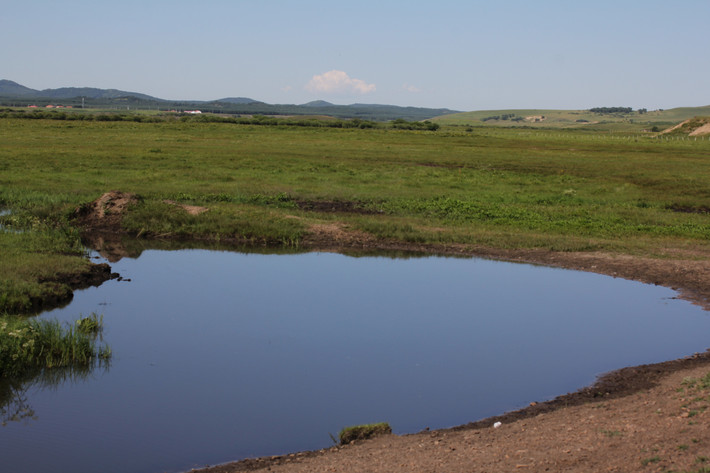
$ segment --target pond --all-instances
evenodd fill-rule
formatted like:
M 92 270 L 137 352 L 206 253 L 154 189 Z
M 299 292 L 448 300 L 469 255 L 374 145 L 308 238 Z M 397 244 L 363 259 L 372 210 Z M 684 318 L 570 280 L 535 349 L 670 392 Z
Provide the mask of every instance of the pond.
M 60 382 L 27 382 L 16 396 L 33 415 L 0 426 L 0 455 L 4 471 L 41 472 L 52 471 L 138 473 L 172 472 L 249 457 L 329 447 L 331 435 L 348 425 L 387 421 L 398 434 L 454 426 L 549 399 L 592 383 L 597 375 L 620 367 L 674 359 L 707 349 L 710 324 L 708 313 L 680 299 L 669 289 L 588 273 L 485 260 L 435 257 L 356 257 L 327 253 L 278 255 L 199 250 L 163 251 L 147 250 L 138 258 L 123 258 L 111 266 L 126 279 L 77 292 L 70 306 L 41 315 L 71 321 L 94 312 L 104 315 L 104 338 L 115 354 L 110 366 Z

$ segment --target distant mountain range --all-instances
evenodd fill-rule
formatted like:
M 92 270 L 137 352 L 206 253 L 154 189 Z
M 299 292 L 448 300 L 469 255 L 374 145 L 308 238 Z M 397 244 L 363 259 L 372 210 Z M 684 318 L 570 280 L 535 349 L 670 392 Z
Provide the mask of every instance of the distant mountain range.
M 178 101 L 161 99 L 140 93 L 119 90 L 82 87 L 69 87 L 39 90 L 29 88 L 10 80 L 2 79 L 0 83 L 0 105 L 17 105 L 19 100 L 41 106 L 63 100 L 63 105 L 76 106 L 84 102 L 87 107 L 96 108 L 112 108 L 129 107 L 134 110 L 139 109 L 183 110 L 199 108 L 206 112 L 235 114 L 290 115 L 325 115 L 340 118 L 357 118 L 369 120 L 385 121 L 401 118 L 409 120 L 424 120 L 439 116 L 458 112 L 453 110 L 442 108 L 438 109 L 372 104 L 337 105 L 321 100 L 313 101 L 302 105 L 288 104 L 271 104 L 244 97 L 230 97 L 210 101 L 182 100 Z
M 0 80 L 0 97 L 9 97 L 64 99 L 79 98 L 83 97 L 89 99 L 112 99 L 130 96 L 147 100 L 156 100 L 155 98 L 144 94 L 123 91 L 115 89 L 105 89 L 82 87 L 68 87 L 53 89 L 35 90 L 9 80 Z

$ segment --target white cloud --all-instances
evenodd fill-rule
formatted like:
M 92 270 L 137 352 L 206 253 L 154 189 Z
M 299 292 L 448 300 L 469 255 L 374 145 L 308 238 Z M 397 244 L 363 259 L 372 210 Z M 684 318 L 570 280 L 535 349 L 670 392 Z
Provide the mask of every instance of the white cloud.
M 404 83 L 402 87 L 405 90 L 409 92 L 416 93 L 422 92 L 420 91 L 422 90 L 415 86 L 410 84 Z
M 333 70 L 323 74 L 314 76 L 304 88 L 312 92 L 333 93 L 350 93 L 367 94 L 376 90 L 375 84 L 369 84 L 360 79 L 350 78 L 344 71 Z
M 280 89 L 284 92 L 288 92 L 292 90 L 292 86 L 288 85 Z

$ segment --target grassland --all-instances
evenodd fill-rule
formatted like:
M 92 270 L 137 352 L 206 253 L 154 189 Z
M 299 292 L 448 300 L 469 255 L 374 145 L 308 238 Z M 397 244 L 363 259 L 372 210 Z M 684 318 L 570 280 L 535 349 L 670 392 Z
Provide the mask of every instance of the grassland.
M 123 230 L 144 237 L 177 238 L 300 247 L 318 226 L 332 225 L 370 237 L 372 242 L 397 241 L 405 244 L 460 245 L 505 249 L 541 249 L 554 252 L 593 251 L 664 258 L 674 251 L 710 250 L 710 140 L 659 139 L 649 133 L 594 132 L 587 130 L 477 128 L 470 132 L 455 126 L 434 131 L 239 125 L 226 123 L 188 123 L 177 121 L 157 123 L 2 119 L 0 123 L 0 207 L 12 211 L 0 218 L 7 231 L 0 233 L 2 253 L 0 311 L 21 312 L 25 294 L 41 294 L 52 274 L 75 272 L 87 265 L 74 225 L 75 210 L 113 189 L 136 194 L 140 199 L 123 218 Z M 168 201 L 206 207 L 209 211 L 194 216 Z
M 587 110 L 522 109 L 500 110 L 491 110 L 464 112 L 441 116 L 433 119 L 437 124 L 452 126 L 527 127 L 538 128 L 566 128 L 589 129 L 595 131 L 606 131 L 611 130 L 631 133 L 653 128 L 655 126 L 662 129 L 673 125 L 696 116 L 710 115 L 710 105 L 701 107 L 681 107 L 672 109 L 647 111 L 641 112 L 637 110 L 629 113 L 597 113 Z

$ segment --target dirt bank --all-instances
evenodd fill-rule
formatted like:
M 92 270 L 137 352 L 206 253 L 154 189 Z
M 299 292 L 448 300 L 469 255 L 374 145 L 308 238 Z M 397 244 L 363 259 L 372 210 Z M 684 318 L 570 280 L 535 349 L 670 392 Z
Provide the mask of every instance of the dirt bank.
M 99 286 L 105 281 L 119 277 L 118 273 L 112 273 L 109 264 L 101 263 L 103 264 L 91 264 L 81 271 L 74 273 L 61 273 L 45 278 L 40 278 L 37 282 L 48 285 L 52 288 L 46 291 L 41 295 L 30 297 L 29 306 L 22 308 L 21 313 L 30 314 L 34 314 L 66 305 L 72 300 L 74 290 L 84 289 L 93 286 Z

